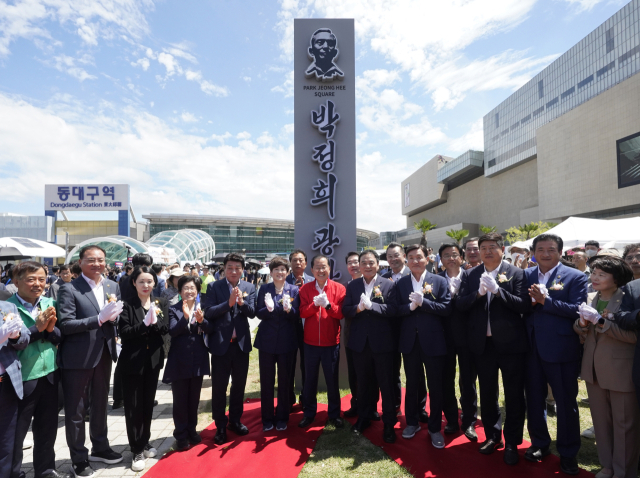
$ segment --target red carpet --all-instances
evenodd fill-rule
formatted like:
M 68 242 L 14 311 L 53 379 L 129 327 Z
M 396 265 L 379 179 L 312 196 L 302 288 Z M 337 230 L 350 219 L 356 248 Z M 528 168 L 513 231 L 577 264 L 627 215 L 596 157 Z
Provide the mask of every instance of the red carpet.
M 416 477 L 471 478 L 479 477 L 508 478 L 536 478 L 556 476 L 568 476 L 560 472 L 559 458 L 553 455 L 546 457 L 542 463 L 532 463 L 525 460 L 522 454 L 531 444 L 525 441 L 519 448 L 520 462 L 515 466 L 508 466 L 503 461 L 503 451 L 499 450 L 488 456 L 478 453 L 478 443 L 484 441 L 485 436 L 479 420 L 476 426 L 479 442 L 471 442 L 461 433 L 454 435 L 444 435 L 446 445 L 445 449 L 435 449 L 431 444 L 426 424 L 421 424 L 422 430 L 409 440 L 403 439 L 401 433 L 407 423 L 403 414 L 396 425 L 396 442 L 392 444 L 384 443 L 382 439 L 383 427 L 382 421 L 372 422 L 372 426 L 367 429 L 364 434 L 373 444 L 379 446 L 393 459 Z M 349 410 L 351 394 L 342 398 L 342 410 Z M 582 469 L 578 477 L 587 478 L 595 476 Z M 402 395 L 402 409 L 404 412 L 404 389 Z M 381 415 L 381 399 L 377 404 Z M 356 419 L 351 417 L 350 422 L 355 423 Z
M 303 430 L 297 426 L 302 417 L 301 407 L 296 407 L 290 417 L 287 430 L 280 433 L 274 429 L 266 433 L 262 432 L 260 402 L 257 398 L 245 401 L 242 421 L 249 429 L 249 434 L 240 438 L 232 432 L 228 432 L 229 442 L 219 447 L 212 442 L 217 429 L 213 423 L 201 433 L 203 439 L 202 443 L 183 452 L 172 452 L 166 455 L 144 475 L 149 478 L 186 477 L 192 478 L 207 477 L 214 477 L 280 478 L 297 477 L 310 455 L 322 431 L 327 417 L 325 404 L 318 404 L 318 411 L 314 424 L 307 429 Z

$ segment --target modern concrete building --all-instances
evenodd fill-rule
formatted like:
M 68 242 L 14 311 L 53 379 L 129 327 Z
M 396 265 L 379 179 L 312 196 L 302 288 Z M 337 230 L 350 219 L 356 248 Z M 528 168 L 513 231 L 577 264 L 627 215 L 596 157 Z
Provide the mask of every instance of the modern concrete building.
M 187 228 L 201 230 L 209 234 L 215 243 L 216 253 L 244 252 L 246 256 L 263 259 L 269 254 L 279 253 L 289 254 L 294 248 L 294 221 L 288 220 L 245 217 L 175 214 L 159 214 L 153 213 L 142 217 L 149 222 L 150 235 L 155 235 L 161 232 Z M 357 244 L 358 250 L 362 250 L 371 240 L 375 240 L 379 235 L 372 231 L 357 229 Z M 306 251 L 309 256 L 314 251 Z
M 403 181 L 401 186 L 402 212 L 407 218 L 407 230 L 381 234 L 381 241 L 394 238 L 406 244 L 419 241 L 420 235 L 413 227 L 414 222 L 426 218 L 439 226 L 428 234 L 429 244 L 435 247 L 448 240 L 445 230 L 467 228 L 472 236 L 478 234 L 480 225 L 496 226 L 499 231 L 534 221 L 561 221 L 570 216 L 597 218 L 619 218 L 640 214 L 640 74 L 640 0 L 633 0 L 492 110 L 484 118 L 484 152 L 469 151 L 454 159 L 440 155 L 433 158 Z

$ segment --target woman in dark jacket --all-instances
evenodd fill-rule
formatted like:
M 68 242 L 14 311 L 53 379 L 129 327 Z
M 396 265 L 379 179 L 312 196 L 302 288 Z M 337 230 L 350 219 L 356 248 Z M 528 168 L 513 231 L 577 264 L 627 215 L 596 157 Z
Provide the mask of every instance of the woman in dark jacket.
M 260 373 L 263 431 L 271 431 L 276 420 L 277 431 L 286 430 L 290 412 L 289 393 L 291 368 L 297 348 L 295 322 L 298 318 L 298 287 L 287 283 L 285 279 L 290 270 L 290 263 L 285 258 L 275 257 L 269 265 L 273 282 L 261 286 L 258 294 L 257 305 L 257 316 L 261 319 L 254 345 L 259 351 L 259 365 Z M 278 398 L 275 416 L 273 407 L 276 366 L 278 378 Z
M 201 287 L 201 281 L 199 277 L 183 276 L 178 280 L 178 291 L 183 299 L 169 308 L 169 333 L 171 337 L 171 345 L 163 378 L 163 383 L 172 383 L 173 405 L 173 417 L 175 429 L 173 434 L 176 440 L 176 448 L 181 451 L 189 448 L 189 444 L 195 445 L 203 441 L 196 431 L 198 407 L 204 375 L 210 375 L 210 361 L 208 349 L 204 341 L 203 327 L 207 326 L 207 321 L 202 310 L 196 302 L 196 298 Z
M 152 296 L 152 291 L 157 285 L 156 276 L 148 266 L 136 267 L 131 276 L 131 283 L 138 294 L 129 302 L 126 301 L 118 323 L 122 346 L 119 361 L 122 373 L 124 398 L 125 418 L 129 442 L 133 456 L 132 471 L 142 471 L 145 466 L 145 459 L 156 455 L 157 451 L 149 445 L 152 415 L 159 374 L 164 362 L 163 335 L 167 333 L 169 321 L 166 300 Z

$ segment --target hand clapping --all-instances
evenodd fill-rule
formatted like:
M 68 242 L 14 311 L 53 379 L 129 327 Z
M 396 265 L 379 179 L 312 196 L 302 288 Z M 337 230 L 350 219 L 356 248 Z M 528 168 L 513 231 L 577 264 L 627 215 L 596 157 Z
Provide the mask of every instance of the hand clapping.
M 536 304 L 544 304 L 545 299 L 548 293 L 546 286 L 543 284 L 533 284 L 531 288 L 529 288 L 529 294 L 533 303 Z

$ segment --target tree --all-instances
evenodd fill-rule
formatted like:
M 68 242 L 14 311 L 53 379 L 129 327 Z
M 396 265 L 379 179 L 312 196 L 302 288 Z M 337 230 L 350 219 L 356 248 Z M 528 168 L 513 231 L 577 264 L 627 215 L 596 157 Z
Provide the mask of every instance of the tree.
M 438 225 L 431 223 L 428 219 L 423 219 L 417 222 L 414 222 L 414 227 L 422 233 L 422 236 L 420 242 L 421 245 L 427 246 L 427 235 L 428 231 L 435 229 Z
M 469 235 L 469 230 L 464 229 L 456 230 L 452 229 L 448 231 L 447 230 L 446 235 L 455 240 L 458 245 L 462 246 L 462 240 Z
M 511 245 L 515 242 L 528 240 L 541 234 L 556 226 L 558 223 L 539 221 L 541 222 L 533 222 L 520 226 L 512 227 L 506 230 L 506 239 Z
M 483 234 L 487 234 L 497 232 L 497 228 L 494 226 L 486 226 L 480 225 L 480 229 Z

